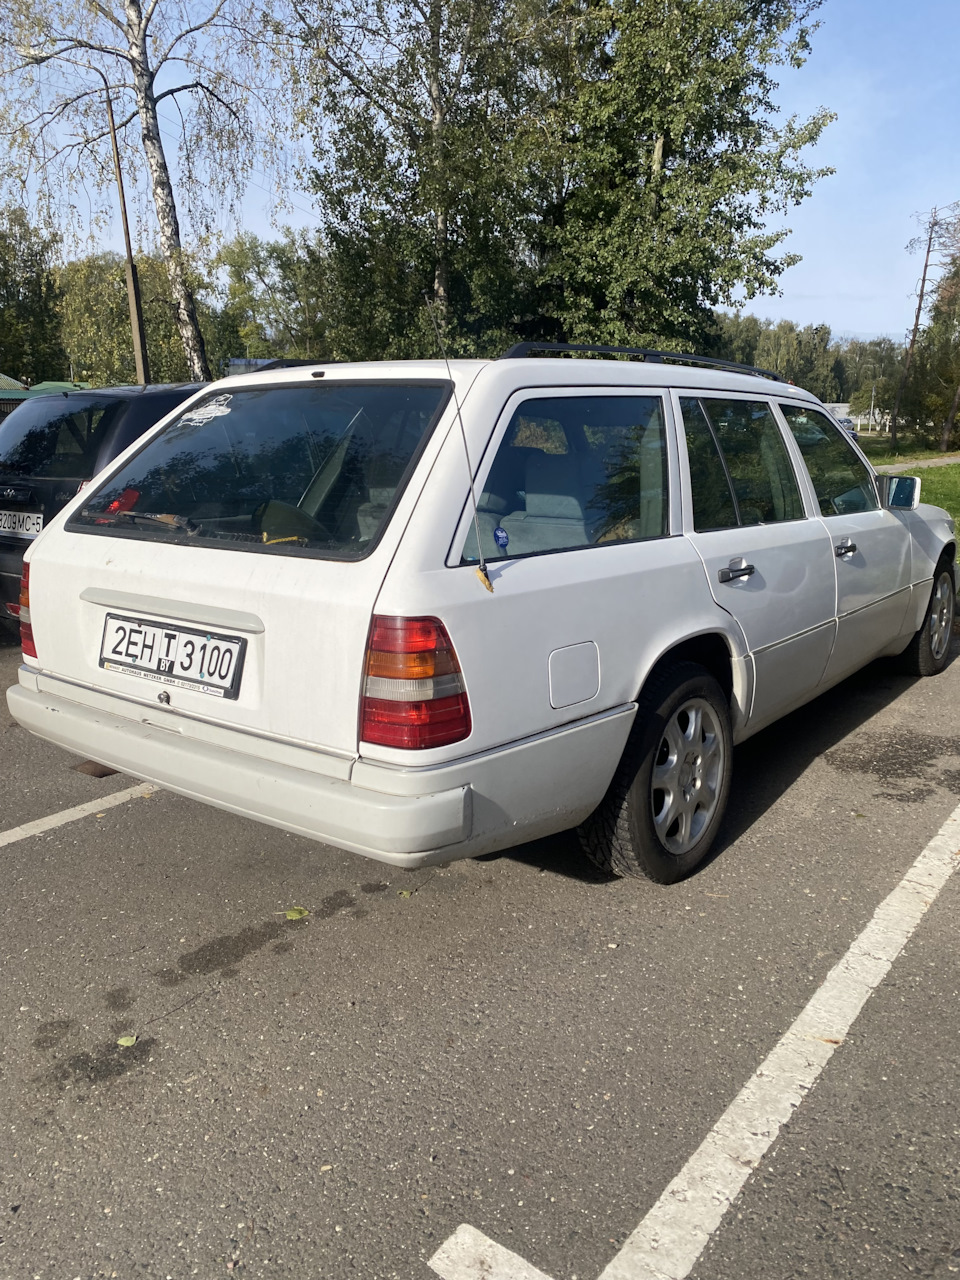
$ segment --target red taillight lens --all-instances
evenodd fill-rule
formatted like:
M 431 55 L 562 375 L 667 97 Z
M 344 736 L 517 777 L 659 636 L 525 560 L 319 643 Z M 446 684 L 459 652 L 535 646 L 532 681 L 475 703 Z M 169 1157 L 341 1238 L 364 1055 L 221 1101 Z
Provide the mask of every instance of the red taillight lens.
M 29 565 L 24 562 L 20 586 L 19 605 L 20 637 L 23 656 L 37 658 L 37 654 L 30 617 L 29 598 Z
M 400 618 L 379 616 L 373 618 L 367 649 L 359 732 L 362 741 L 407 749 L 422 749 L 450 744 L 468 737 L 472 728 L 469 704 L 457 655 L 444 625 L 437 618 Z

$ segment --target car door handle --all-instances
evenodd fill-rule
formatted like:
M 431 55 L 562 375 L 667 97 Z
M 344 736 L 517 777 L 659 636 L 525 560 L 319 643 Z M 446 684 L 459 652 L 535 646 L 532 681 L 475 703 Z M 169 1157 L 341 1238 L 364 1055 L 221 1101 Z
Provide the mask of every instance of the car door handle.
M 857 544 L 849 538 L 843 538 L 839 543 L 835 545 L 835 553 L 837 557 L 842 557 L 854 554 L 857 550 Z
M 755 566 L 746 562 L 743 557 L 738 557 L 731 560 L 728 567 L 721 568 L 718 572 L 719 582 L 725 583 L 751 576 L 755 573 Z

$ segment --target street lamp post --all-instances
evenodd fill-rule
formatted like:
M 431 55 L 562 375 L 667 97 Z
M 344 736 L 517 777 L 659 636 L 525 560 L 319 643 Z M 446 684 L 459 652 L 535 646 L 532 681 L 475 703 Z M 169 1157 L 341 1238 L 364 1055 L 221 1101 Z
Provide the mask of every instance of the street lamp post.
M 111 140 L 116 180 L 118 188 L 126 261 L 126 282 L 137 380 L 140 385 L 147 385 L 150 380 L 146 341 L 138 276 L 132 252 L 118 146 L 109 84 L 105 75 L 99 68 L 94 68 L 103 80 L 106 102 L 108 124 Z

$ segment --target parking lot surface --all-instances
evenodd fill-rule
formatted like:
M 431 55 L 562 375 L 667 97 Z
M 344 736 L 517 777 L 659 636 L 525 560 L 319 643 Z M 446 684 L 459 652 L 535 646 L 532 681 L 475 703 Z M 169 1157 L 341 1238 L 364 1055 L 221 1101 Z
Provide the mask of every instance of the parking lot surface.
M 956 807 L 960 790 L 960 662 L 936 679 L 912 682 L 881 662 L 737 749 L 731 804 L 715 858 L 674 888 L 598 877 L 568 836 L 418 872 L 401 872 L 156 791 L 0 845 L 0 1278 L 303 1276 L 430 1280 L 429 1258 L 465 1222 L 554 1280 L 596 1280 Z M 956 922 L 960 884 L 950 879 L 802 1103 L 751 1177 L 689 1273 L 698 1278 L 947 1275 L 960 1269 Z M 0 833 L 127 790 L 136 779 L 77 772 L 79 762 L 13 725 L 3 706 Z M 0 641 L 0 682 L 14 683 L 19 649 Z

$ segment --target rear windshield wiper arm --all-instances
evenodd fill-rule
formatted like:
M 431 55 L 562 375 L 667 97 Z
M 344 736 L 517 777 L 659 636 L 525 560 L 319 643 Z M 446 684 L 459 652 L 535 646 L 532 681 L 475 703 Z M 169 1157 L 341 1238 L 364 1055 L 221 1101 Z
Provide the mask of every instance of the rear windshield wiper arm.
M 140 522 L 183 530 L 191 534 L 199 532 L 200 526 L 186 517 L 170 513 L 157 513 L 126 511 L 120 511 L 113 514 L 114 521 L 127 520 L 135 523 Z

